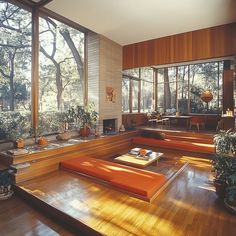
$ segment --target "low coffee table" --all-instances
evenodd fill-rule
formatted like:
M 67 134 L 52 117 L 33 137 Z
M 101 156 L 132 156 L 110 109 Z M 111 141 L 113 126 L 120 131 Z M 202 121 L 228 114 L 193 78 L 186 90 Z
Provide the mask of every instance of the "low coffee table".
M 136 158 L 136 156 L 132 154 L 127 153 L 127 154 L 122 155 L 115 158 L 114 157 L 114 161 L 124 164 L 125 164 L 140 168 L 143 168 L 153 163 L 154 162 L 158 163 L 158 161 L 163 154 L 163 153 L 156 152 L 152 152 L 149 159 L 145 160 L 140 159 Z

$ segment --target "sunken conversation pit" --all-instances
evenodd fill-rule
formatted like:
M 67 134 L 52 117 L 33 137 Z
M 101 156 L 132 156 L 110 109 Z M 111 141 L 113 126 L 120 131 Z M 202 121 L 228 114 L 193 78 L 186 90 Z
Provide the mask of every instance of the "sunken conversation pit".
M 63 161 L 61 163 L 61 168 L 65 170 L 72 171 L 93 178 L 102 182 L 116 189 L 127 193 L 131 195 L 144 200 L 149 201 L 153 200 L 162 189 L 167 181 L 166 177 L 164 175 L 143 170 L 114 163 L 107 161 L 92 158 L 84 156 L 79 158 Z

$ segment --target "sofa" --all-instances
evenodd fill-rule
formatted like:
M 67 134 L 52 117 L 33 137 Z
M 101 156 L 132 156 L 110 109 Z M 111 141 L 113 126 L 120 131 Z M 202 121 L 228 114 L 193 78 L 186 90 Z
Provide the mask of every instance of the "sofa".
M 162 148 L 175 150 L 179 150 L 191 152 L 195 152 L 203 154 L 214 154 L 215 152 L 215 147 L 213 144 L 207 143 L 193 142 L 180 140 L 167 138 L 163 137 L 151 137 L 137 136 L 132 139 L 132 143 L 134 147 L 135 146 L 143 145 L 158 148 Z
M 161 188 L 164 188 L 167 181 L 166 177 L 164 175 L 135 168 L 99 159 L 92 158 L 87 156 L 77 156 L 76 158 L 68 160 L 62 161 L 60 164 L 60 168 L 62 169 L 91 177 L 119 190 L 123 191 L 141 199 L 148 201 L 154 199 Z

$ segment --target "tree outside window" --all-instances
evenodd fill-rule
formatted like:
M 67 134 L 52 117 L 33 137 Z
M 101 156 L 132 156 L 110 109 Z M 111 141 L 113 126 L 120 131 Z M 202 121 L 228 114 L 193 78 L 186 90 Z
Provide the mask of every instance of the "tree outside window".
M 1 33 L 0 42 L 0 140 L 13 139 L 13 140 L 21 136 L 30 136 L 31 120 L 31 42 L 31 29 L 32 25 L 31 18 L 31 13 L 21 8 L 6 2 L 0 1 L 0 35 Z
M 40 51 L 39 57 L 39 88 L 34 88 L 39 90 L 39 125 L 38 130 L 44 129 L 40 134 L 49 134 L 59 132 L 63 121 L 63 112 L 67 111 L 71 106 L 80 105 L 84 105 L 84 93 L 85 89 L 84 76 L 84 47 L 85 35 L 84 33 L 48 16 L 39 17 L 40 30 L 39 37 L 40 43 L 39 47 Z M 31 50 L 32 32 L 32 13 L 16 5 L 1 0 L 0 5 L 0 34 L 1 32 L 0 44 L 0 140 L 15 139 L 19 136 L 27 137 L 31 135 L 31 112 L 37 108 L 31 106 L 31 60 L 32 54 Z

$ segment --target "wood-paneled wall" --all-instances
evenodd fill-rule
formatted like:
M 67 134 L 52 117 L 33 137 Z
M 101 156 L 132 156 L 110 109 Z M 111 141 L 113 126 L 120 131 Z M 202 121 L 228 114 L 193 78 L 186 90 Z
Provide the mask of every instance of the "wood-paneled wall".
M 236 22 L 230 24 L 213 27 L 175 35 L 151 40 L 133 44 L 127 45 L 123 47 L 123 69 L 127 69 L 146 66 L 156 65 L 160 65 L 183 62 L 215 58 L 236 55 Z
M 124 125 L 125 129 L 131 129 L 129 128 L 145 125 L 147 125 L 148 120 L 147 119 L 147 115 L 144 113 L 125 113 L 123 114 L 122 115 L 122 124 Z

